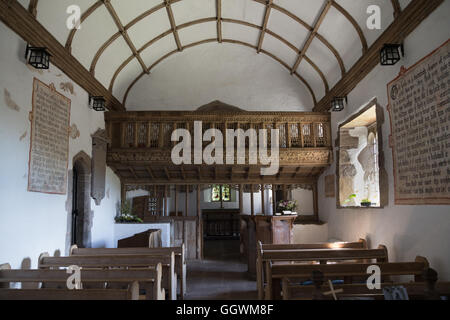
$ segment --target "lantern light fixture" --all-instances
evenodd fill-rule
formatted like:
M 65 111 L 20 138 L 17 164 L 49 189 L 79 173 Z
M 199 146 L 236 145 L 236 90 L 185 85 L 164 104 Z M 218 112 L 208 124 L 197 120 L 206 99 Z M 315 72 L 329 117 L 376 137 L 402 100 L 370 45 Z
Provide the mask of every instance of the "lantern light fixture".
M 51 55 L 48 53 L 47 48 L 43 47 L 33 47 L 28 44 L 27 44 L 25 56 L 25 61 L 32 66 L 37 69 L 49 69 Z
M 380 61 L 381 65 L 386 66 L 391 66 L 396 64 L 404 55 L 404 48 L 403 44 L 384 44 L 380 52 Z
M 347 97 L 336 97 L 332 100 L 331 105 L 331 111 L 335 112 L 339 112 L 343 110 L 344 110 L 345 106 L 348 102 Z
M 106 106 L 105 108 L 106 102 L 106 101 L 104 97 L 100 96 L 89 96 L 89 106 L 94 110 L 100 112 L 106 111 Z

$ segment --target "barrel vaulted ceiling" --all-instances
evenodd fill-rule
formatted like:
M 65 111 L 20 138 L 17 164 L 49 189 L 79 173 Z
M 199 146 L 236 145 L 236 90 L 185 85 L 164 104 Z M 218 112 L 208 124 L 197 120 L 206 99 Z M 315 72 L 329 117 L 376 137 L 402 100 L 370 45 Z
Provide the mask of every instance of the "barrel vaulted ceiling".
M 126 103 L 128 94 L 136 83 L 150 76 L 159 67 L 174 60 L 180 52 L 209 43 L 242 46 L 248 48 L 239 52 L 257 52 L 266 56 L 296 80 L 310 96 L 311 109 L 343 76 L 392 22 L 396 13 L 408 5 L 408 0 L 168 0 L 37 0 L 37 20 L 62 44 L 120 101 Z M 81 30 L 69 30 L 66 26 L 68 7 L 75 4 L 81 8 Z M 378 5 L 381 10 L 382 23 L 380 30 L 370 30 L 365 26 L 369 16 L 367 9 L 369 5 Z M 22 0 L 22 4 L 28 8 L 30 1 Z

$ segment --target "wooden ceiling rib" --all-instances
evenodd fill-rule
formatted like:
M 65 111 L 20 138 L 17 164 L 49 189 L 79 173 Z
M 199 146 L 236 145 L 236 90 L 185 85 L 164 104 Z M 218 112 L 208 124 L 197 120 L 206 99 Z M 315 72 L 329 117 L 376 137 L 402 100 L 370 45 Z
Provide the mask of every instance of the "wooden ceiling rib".
M 82 23 L 87 18 L 104 3 L 110 13 L 119 29 L 119 31 L 110 37 L 97 51 L 91 63 L 90 71 L 94 76 L 96 66 L 101 56 L 112 43 L 122 35 L 124 39 L 130 48 L 133 54 L 124 61 L 115 72 L 110 82 L 109 89 L 112 93 L 115 81 L 122 70 L 135 58 L 139 61 L 144 73 L 148 73 L 151 68 L 146 66 L 141 57 L 140 53 L 156 42 L 164 37 L 169 33 L 173 33 L 178 51 L 182 51 L 183 47 L 179 38 L 178 31 L 180 29 L 200 23 L 212 21 L 217 21 L 217 42 L 222 43 L 222 22 L 237 23 L 251 27 L 255 27 L 261 30 L 256 50 L 261 53 L 264 36 L 266 32 L 283 42 L 296 52 L 299 56 L 297 68 L 303 58 L 307 61 L 319 75 L 324 84 L 325 92 L 329 92 L 329 87 L 324 74 L 317 65 L 313 63 L 311 59 L 306 58 L 306 49 L 299 52 L 293 45 L 277 34 L 267 29 L 268 22 L 271 9 L 273 8 L 293 19 L 311 32 L 315 29 L 289 11 L 273 3 L 273 0 L 252 0 L 266 6 L 266 10 L 262 26 L 260 27 L 247 22 L 233 19 L 226 19 L 222 17 L 222 5 L 221 0 L 216 0 L 216 4 L 217 16 L 213 18 L 204 18 L 193 21 L 177 26 L 174 17 L 171 6 L 173 4 L 184 0 L 163 0 L 164 2 L 151 8 L 134 19 L 125 26 L 122 25 L 119 18 L 109 0 L 99 0 L 87 9 L 83 14 L 81 18 Z M 166 8 L 171 29 L 159 35 L 158 37 L 151 40 L 141 48 L 137 50 L 128 35 L 127 30 L 138 23 L 145 18 L 163 8 Z M 323 36 L 319 35 L 316 30 L 315 37 L 324 43 L 324 44 L 333 54 L 336 58 L 343 74 L 345 73 L 345 68 L 342 59 L 337 51 Z M 66 42 L 66 48 L 70 49 L 77 29 L 72 29 Z M 337 5 L 340 10 L 352 23 L 357 28 L 355 21 L 343 8 Z M 306 79 L 291 71 L 290 72 L 306 84 Z M 316 101 L 311 86 L 307 83 L 307 90 L 313 94 L 313 101 Z M 264 51 L 280 62 L 281 60 L 274 55 Z M 333 0 L 329 0 L 332 4 Z
M 363 32 L 361 28 L 351 14 L 335 1 L 330 1 L 332 2 L 332 6 L 336 8 L 339 12 L 345 16 L 353 26 L 357 32 L 361 41 L 363 49 L 363 53 L 364 53 L 368 50 L 368 46 L 367 41 Z
M 222 4 L 221 0 L 216 0 L 216 4 L 217 20 L 217 39 L 219 43 L 222 43 Z
M 302 49 L 301 49 L 297 59 L 294 65 L 291 70 L 291 74 L 293 74 L 297 69 L 308 49 L 315 37 L 319 29 L 329 10 L 330 9 L 333 2 L 332 0 L 328 0 L 321 12 L 321 13 L 311 32 L 310 33 L 308 38 Z
M 82 14 L 80 19 L 80 23 L 82 23 L 96 10 L 100 7 L 102 6 L 103 2 L 102 0 L 99 0 L 92 5 Z M 70 32 L 67 40 L 65 45 L 66 49 L 70 52 L 71 52 L 72 43 L 77 30 L 78 29 L 74 28 Z
M 348 72 L 318 103 L 312 111 L 328 111 L 331 107 L 331 102 L 334 97 L 341 96 L 347 96 L 356 86 L 363 79 L 379 64 L 379 53 L 382 47 L 386 43 L 402 43 L 407 36 L 424 20 L 437 8 L 442 4 L 444 0 L 412 0 L 408 6 L 402 11 L 394 21 L 372 45 L 368 50 L 353 66 Z
M 295 72 L 294 74 L 297 78 L 303 82 L 310 93 L 312 97 L 312 99 L 315 105 L 317 101 L 314 92 L 309 84 L 302 76 Z M 241 45 L 257 50 L 257 47 L 251 44 L 242 41 L 231 39 L 222 39 L 222 42 Z M 183 46 L 183 50 L 207 43 L 217 42 L 216 38 L 211 39 L 207 39 L 196 42 Z M 126 105 L 127 98 L 129 93 L 134 85 L 146 74 L 142 72 L 136 79 L 132 81 L 126 92 L 124 96 L 123 104 Z M 152 68 L 153 68 L 167 58 L 176 53 L 180 51 L 175 50 L 168 53 L 155 62 L 150 68 L 149 66 L 148 73 L 150 73 Z M 291 68 L 283 61 L 274 55 L 262 49 L 261 52 L 267 55 L 275 60 L 284 66 L 288 71 Z
M 120 33 L 132 52 L 134 57 L 137 59 L 142 68 L 144 72 L 147 72 L 147 68 L 143 60 L 137 50 L 120 20 L 114 8 L 110 2 L 110 0 L 104 0 L 104 4 L 106 7 L 109 13 L 113 19 Z
M 261 51 L 263 42 L 267 27 L 271 10 L 271 6 L 273 2 L 273 0 L 267 0 L 266 3 L 265 13 L 262 26 L 261 29 L 259 40 L 258 39 L 257 52 L 260 53 Z
M 29 7 L 28 6 L 28 10 L 35 18 L 37 15 L 37 10 L 38 0 L 30 0 Z
M 182 51 L 182 46 L 179 37 L 176 24 L 175 21 L 171 5 L 171 0 L 165 0 L 165 5 L 169 20 L 173 34 L 178 50 L 178 51 Z
M 402 11 L 401 8 L 399 1 L 400 0 L 391 0 L 392 5 L 394 10 L 394 18 L 398 18 L 397 17 L 401 12 Z
M 392 42 L 396 39 L 402 40 L 419 24 L 414 21 L 403 20 L 407 27 L 403 30 L 399 27 L 398 18 L 408 16 L 412 19 L 417 19 L 421 21 L 444 0 L 412 0 L 406 9 L 402 11 L 399 0 L 391 0 L 395 18 L 393 23 L 372 46 L 368 49 L 367 41 L 361 28 L 351 14 L 334 0 L 327 0 L 315 24 L 311 26 L 290 11 L 276 4 L 271 0 L 250 0 L 265 6 L 265 11 L 262 25 L 258 26 L 246 21 L 224 18 L 222 12 L 222 0 L 216 0 L 216 17 L 204 18 L 177 25 L 172 10 L 172 4 L 177 3 L 184 0 L 161 0 L 161 3 L 140 14 L 124 26 L 114 8 L 109 0 L 97 0 L 82 14 L 80 19 L 82 23 L 104 4 L 113 19 L 119 30 L 108 39 L 98 50 L 92 60 L 89 73 L 92 78 L 87 78 L 87 84 L 80 84 L 82 76 L 86 77 L 84 70 L 75 70 L 56 58 L 56 65 L 91 94 L 105 96 L 111 110 L 120 110 L 124 108 L 115 98 L 112 94 L 114 84 L 122 70 L 134 59 L 138 61 L 143 70 L 142 74 L 132 81 L 124 97 L 124 104 L 129 92 L 134 85 L 144 74 L 148 74 L 157 65 L 178 51 L 214 41 L 210 38 L 183 46 L 179 38 L 178 30 L 202 23 L 213 21 L 217 22 L 217 37 L 215 41 L 243 45 L 264 53 L 286 67 L 286 63 L 273 54 L 263 49 L 264 35 L 268 33 L 294 50 L 298 56 L 294 66 L 287 69 L 303 83 L 311 94 L 315 105 L 314 110 L 328 110 L 328 105 L 334 95 L 346 95 L 350 89 L 354 87 L 376 64 L 374 51 L 379 50 L 379 44 L 383 42 Z M 363 55 L 351 69 L 352 73 L 347 73 L 342 59 L 339 53 L 318 31 L 331 6 L 333 7 L 351 23 L 360 38 L 363 50 Z M 122 35 L 132 53 L 119 67 L 114 73 L 107 91 L 93 76 L 98 62 L 105 50 Z M 165 7 L 171 28 L 148 42 L 142 48 L 137 49 L 128 35 L 127 30 L 147 17 Z M 300 50 L 279 35 L 268 29 L 268 22 L 272 8 L 294 20 L 310 32 L 308 39 Z M 341 70 L 342 77 L 331 91 L 326 77 L 317 65 L 306 54 L 309 47 L 314 39 L 321 41 L 332 53 L 336 58 Z M 261 30 L 257 45 L 231 39 L 223 39 L 222 26 L 223 22 L 236 23 Z M 143 51 L 172 32 L 178 49 L 161 57 L 151 66 L 147 66 L 141 57 Z M 310 64 L 320 77 L 325 87 L 325 96 L 317 102 L 314 92 L 306 80 L 296 71 L 302 60 Z M 81 64 L 70 54 L 77 29 L 72 29 L 64 45 L 71 58 L 67 58 L 78 68 Z M 29 0 L 28 12 L 35 18 L 37 10 L 38 0 Z M 65 56 L 56 45 L 45 45 L 57 52 L 59 57 Z M 18 32 L 15 27 L 11 28 L 28 42 L 26 32 Z M 0 0 L 10 8 L 16 1 Z M 2 17 L 3 21 L 9 25 L 13 20 Z M 21 13 L 15 18 L 29 20 Z M 416 8 L 423 8 L 424 12 L 411 12 Z M 47 37 L 48 31 L 44 29 L 47 33 L 40 33 Z M 43 28 L 34 18 L 36 24 Z M 384 41 L 378 41 L 384 36 Z M 389 35 L 394 32 L 395 36 Z
M 319 75 L 323 82 L 325 88 L 325 92 L 329 91 L 328 83 L 325 76 L 318 66 L 310 59 L 305 55 L 305 59 Z M 191 21 L 178 26 L 178 30 L 202 23 L 211 22 L 216 20 L 215 16 Z M 133 56 L 129 56 L 119 67 L 115 72 L 111 80 L 109 88 L 112 92 L 115 80 L 120 72 L 129 63 L 133 60 Z M 137 52 L 141 52 L 172 32 L 171 30 L 167 30 L 142 46 Z M 222 22 L 238 24 L 261 30 L 261 27 L 245 21 L 226 18 L 222 18 Z M 268 29 L 267 28 L 266 32 L 284 43 L 298 54 L 297 48 L 291 43 L 279 35 Z M 303 77 L 299 78 L 299 74 L 295 71 L 294 75 L 304 83 L 313 97 L 313 101 L 317 101 L 314 93 L 311 87 Z M 167 54 L 160 59 L 153 65 L 148 68 L 148 72 L 162 60 L 163 60 L 180 50 L 176 50 Z M 264 50 L 264 53 L 272 57 L 286 67 L 286 64 L 280 59 L 274 55 Z M 135 80 L 130 87 L 131 87 L 139 80 Z M 211 42 L 209 38 L 206 42 Z M 290 71 L 290 66 L 286 68 Z M 250 43 L 248 46 L 253 47 Z M 143 76 L 144 75 L 140 75 L 139 79 Z M 257 51 L 259 49 L 255 47 Z M 126 100 L 124 99 L 124 104 Z

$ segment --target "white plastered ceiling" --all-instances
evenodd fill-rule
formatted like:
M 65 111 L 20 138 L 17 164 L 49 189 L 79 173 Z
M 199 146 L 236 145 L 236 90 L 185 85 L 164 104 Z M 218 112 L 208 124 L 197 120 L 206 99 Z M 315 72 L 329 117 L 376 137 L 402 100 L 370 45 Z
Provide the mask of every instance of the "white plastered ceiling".
M 327 8 L 328 0 L 273 0 L 267 22 L 267 29 L 262 32 L 267 9 L 266 0 L 112 0 L 108 1 L 86 0 L 38 0 L 37 19 L 45 27 L 107 88 L 130 110 L 141 110 L 193 108 L 219 98 L 227 103 L 239 104 L 242 108 L 265 109 L 310 110 L 342 77 L 362 55 L 365 49 L 371 45 L 394 20 L 394 3 L 399 3 L 400 8 L 404 9 L 411 0 L 334 0 Z M 67 8 L 73 4 L 81 7 L 82 19 L 81 29 L 74 32 L 66 28 Z M 382 24 L 380 30 L 369 30 L 366 26 L 369 5 L 378 5 L 381 10 Z M 307 42 L 324 8 L 328 9 L 312 41 Z M 118 24 L 124 27 L 125 35 L 120 34 Z M 172 14 L 176 30 L 172 29 L 170 18 Z M 28 7 L 30 1 L 21 0 L 22 5 Z

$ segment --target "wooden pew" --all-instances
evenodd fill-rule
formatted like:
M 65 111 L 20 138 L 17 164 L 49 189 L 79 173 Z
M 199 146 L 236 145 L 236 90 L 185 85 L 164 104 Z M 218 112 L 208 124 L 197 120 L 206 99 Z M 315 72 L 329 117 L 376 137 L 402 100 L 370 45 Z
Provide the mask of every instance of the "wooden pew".
M 329 260 L 333 260 L 327 258 L 332 252 L 346 249 L 363 250 L 367 250 L 367 242 L 363 239 L 358 240 L 360 241 L 354 242 L 326 243 L 308 244 L 277 245 L 257 243 L 257 264 L 256 268 L 257 274 L 257 281 L 258 297 L 261 301 L 264 297 L 265 271 L 265 264 L 269 261 L 311 261 L 318 260 L 322 263 L 326 263 Z M 372 258 L 365 258 L 368 259 L 377 259 L 378 262 L 387 262 L 388 260 L 387 250 L 384 246 L 380 246 L 377 252 L 369 252 Z M 323 251 L 318 257 L 311 250 Z M 300 253 L 304 251 L 311 251 L 308 253 Z M 345 250 L 340 253 L 345 255 Z M 342 256 L 339 260 L 345 260 Z M 319 258 L 317 259 L 310 259 L 312 258 Z
M 185 245 L 183 244 L 179 247 L 157 248 L 144 248 L 140 247 L 132 248 L 79 248 L 75 245 L 70 248 L 70 254 L 75 256 L 82 255 L 86 256 L 95 255 L 164 255 L 170 255 L 173 251 L 175 255 L 175 270 L 177 274 L 180 278 L 180 298 L 183 299 L 187 289 L 187 270 L 185 256 L 186 258 Z
M 176 300 L 177 285 L 175 269 L 175 255 L 173 252 L 169 255 L 152 256 L 146 255 L 112 255 L 90 256 L 51 257 L 46 253 L 40 255 L 38 265 L 39 269 L 65 268 L 74 265 L 81 267 L 84 269 L 109 269 L 114 268 L 143 269 L 141 268 L 155 269 L 158 263 L 162 263 L 162 287 L 165 288 L 168 293 L 171 300 Z
M 273 265 L 277 265 L 281 262 L 301 263 L 311 265 L 315 265 L 316 262 L 321 263 L 318 265 L 325 265 L 329 262 L 347 263 L 372 262 L 384 263 L 388 262 L 388 258 L 387 247 L 380 245 L 378 249 L 336 249 L 300 250 L 278 251 L 267 251 L 262 253 L 262 259 L 265 265 L 264 279 L 266 283 L 273 280 L 268 278 L 272 275 L 266 271 Z M 279 280 L 274 282 L 275 291 L 279 289 L 281 290 L 281 284 Z M 267 297 L 267 290 L 265 294 Z
M 135 285 L 126 290 L 104 289 L 71 290 L 65 289 L 0 289 L 0 300 L 139 300 L 139 287 Z
M 162 270 L 162 266 L 159 262 L 154 269 L 116 269 L 96 270 L 82 269 L 80 274 L 81 278 L 82 287 L 90 283 L 103 283 L 103 289 L 110 287 L 111 284 L 119 283 L 129 289 L 133 286 L 135 282 L 143 288 L 145 288 L 147 300 L 165 300 L 165 291 L 161 288 Z M 38 269 L 40 270 L 17 270 L 5 269 L 0 271 L 0 282 L 5 288 L 9 288 L 11 283 L 27 283 L 31 282 L 40 284 L 44 287 L 48 283 L 61 283 L 61 287 L 52 289 L 67 289 L 66 281 L 70 275 L 64 270 Z M 41 288 L 42 291 L 48 288 Z M 82 289 L 86 291 L 91 289 Z
M 376 265 L 380 267 L 382 278 L 382 282 L 386 282 L 392 276 L 401 276 L 408 275 L 413 276 L 416 282 L 423 281 L 422 275 L 424 270 L 429 268 L 427 260 L 422 257 L 417 257 L 416 262 L 396 263 L 353 263 L 331 264 L 293 264 L 277 265 L 270 262 L 266 264 L 267 283 L 266 290 L 266 300 L 279 299 L 281 290 L 283 286 L 279 287 L 276 283 L 284 282 L 285 289 L 290 280 L 304 281 L 311 279 L 311 275 L 315 272 L 320 271 L 326 279 L 334 280 L 338 279 L 343 280 L 345 284 L 351 284 L 356 279 L 366 279 L 371 275 L 366 273 L 369 266 Z M 292 296 L 288 291 L 287 296 Z
M 430 268 L 428 268 L 426 263 L 415 263 L 405 268 L 405 264 L 383 264 L 382 271 L 383 275 L 405 275 L 414 276 L 415 282 L 384 282 L 380 283 L 381 289 L 369 289 L 366 283 L 359 284 L 341 284 L 332 286 L 334 290 L 344 290 L 338 294 L 339 298 L 369 298 L 377 300 L 384 299 L 383 290 L 384 287 L 402 286 L 406 288 L 410 300 L 418 299 L 435 300 L 440 300 L 441 296 L 450 296 L 450 282 L 437 282 L 437 272 Z M 326 280 L 332 280 L 333 278 L 346 275 L 348 270 L 343 270 L 339 264 L 325 268 L 325 273 L 320 270 L 316 270 L 310 275 L 314 285 L 302 285 L 292 284 L 286 276 L 282 280 L 283 300 L 291 300 L 330 299 L 330 296 L 325 296 L 324 292 L 331 290 Z M 357 273 L 361 272 L 360 266 L 350 265 Z M 366 279 L 371 274 L 365 274 Z M 339 274 L 342 271 L 345 273 Z

